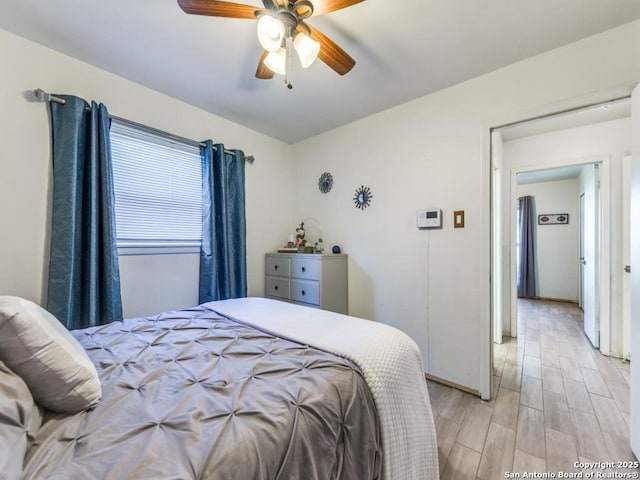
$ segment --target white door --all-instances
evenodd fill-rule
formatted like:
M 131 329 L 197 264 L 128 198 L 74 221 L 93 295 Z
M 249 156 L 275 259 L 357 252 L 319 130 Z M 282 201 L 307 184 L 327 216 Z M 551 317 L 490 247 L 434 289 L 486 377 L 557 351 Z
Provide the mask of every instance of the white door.
M 636 86 L 632 96 L 632 137 L 631 210 L 632 214 L 630 223 L 631 239 L 631 307 L 631 357 L 632 355 L 630 382 L 631 395 L 630 406 L 630 438 L 631 446 L 637 458 L 640 458 L 640 86 Z
M 599 348 L 599 320 L 597 298 L 597 259 L 596 255 L 597 249 L 597 209 L 596 170 L 594 165 L 586 165 L 581 176 L 582 192 L 580 199 L 580 247 L 581 279 L 582 283 L 581 288 L 582 306 L 584 313 L 584 331 L 594 347 Z

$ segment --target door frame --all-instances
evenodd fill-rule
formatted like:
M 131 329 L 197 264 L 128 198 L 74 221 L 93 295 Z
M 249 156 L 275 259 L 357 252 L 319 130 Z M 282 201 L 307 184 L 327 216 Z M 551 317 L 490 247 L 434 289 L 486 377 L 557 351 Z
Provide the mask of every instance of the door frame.
M 517 179 L 518 174 L 545 170 L 568 166 L 574 166 L 594 164 L 600 164 L 600 191 L 597 216 L 601 219 L 603 217 L 602 212 L 610 212 L 611 193 L 610 188 L 610 165 L 611 159 L 609 155 L 596 155 L 543 164 L 515 167 L 510 170 L 510 209 L 508 221 L 510 222 L 510 239 L 509 243 L 511 252 L 509 259 L 509 276 L 508 280 L 510 288 L 506 290 L 509 297 L 511 334 L 512 338 L 517 336 L 517 302 L 516 269 L 517 262 L 515 249 L 517 232 L 516 223 Z M 609 354 L 610 338 L 610 284 L 609 280 L 611 271 L 610 256 L 611 229 L 609 223 L 598 221 L 600 228 L 599 234 L 600 242 L 599 269 L 598 282 L 600 286 L 600 349 L 604 354 Z
M 640 204 L 640 94 L 640 83 L 634 87 L 631 100 L 632 120 L 632 134 L 631 187 L 630 207 L 632 210 Z M 631 300 L 630 311 L 631 317 L 630 334 L 631 354 L 638 356 L 637 348 L 640 343 L 640 296 L 634 294 L 640 291 L 640 276 L 637 271 L 640 266 L 640 250 L 631 248 L 631 255 Z M 630 433 L 630 446 L 636 456 L 640 458 L 640 371 L 637 360 L 631 363 L 630 372 L 630 404 L 631 408 L 629 429 Z M 634 244 L 638 244 L 640 240 L 640 220 L 631 215 L 630 228 L 630 241 Z
M 578 247 L 579 263 L 579 282 L 578 287 L 579 291 L 578 298 L 578 306 L 583 309 L 584 301 L 584 229 L 584 211 L 585 195 L 583 191 L 579 196 L 578 210 L 579 232 L 579 243 Z
M 495 206 L 493 201 L 494 189 L 492 135 L 503 128 L 521 123 L 594 107 L 602 104 L 631 98 L 631 93 L 637 84 L 633 82 L 569 98 L 560 98 L 550 104 L 531 106 L 517 112 L 502 114 L 486 119 L 482 127 L 483 145 L 483 158 L 480 174 L 482 182 L 482 249 L 483 253 L 478 280 L 484 293 L 481 297 L 480 329 L 481 333 L 479 337 L 480 365 L 479 391 L 483 399 L 487 400 L 493 396 L 494 379 L 493 374 L 493 347 L 494 329 L 502 326 L 502 316 L 510 314 L 506 309 L 497 308 L 495 299 L 502 300 L 503 292 L 495 290 L 504 272 L 496 268 L 495 255 L 496 249 L 501 248 L 501 239 L 494 234 L 493 226 L 496 208 L 499 208 L 502 204 Z
M 631 266 L 631 235 L 630 231 L 631 213 L 631 177 L 632 159 L 630 154 L 624 156 L 622 162 L 622 175 L 623 179 L 622 192 L 622 239 L 623 243 L 622 250 L 622 261 L 625 266 Z M 631 323 L 631 277 L 630 272 L 623 271 L 622 286 L 622 355 L 623 359 L 630 359 L 631 341 L 630 327 Z

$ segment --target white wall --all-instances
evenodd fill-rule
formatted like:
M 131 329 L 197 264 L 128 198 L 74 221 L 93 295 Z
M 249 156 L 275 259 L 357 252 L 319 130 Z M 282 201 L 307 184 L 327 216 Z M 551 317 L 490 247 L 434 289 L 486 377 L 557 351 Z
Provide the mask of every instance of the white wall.
M 312 216 L 321 224 L 326 246 L 339 243 L 350 256 L 349 299 L 351 313 L 397 326 L 413 337 L 422 350 L 428 372 L 488 394 L 489 370 L 489 128 L 553 111 L 606 99 L 629 90 L 640 78 L 640 20 L 413 101 L 299 143 L 291 147 L 150 90 L 1 31 L 0 50 L 5 74 L 0 81 L 0 140 L 2 147 L 0 189 L 3 229 L 0 235 L 0 291 L 38 300 L 42 299 L 49 162 L 49 134 L 44 105 L 27 103 L 21 93 L 38 86 L 54 93 L 71 93 L 105 102 L 113 114 L 192 138 L 213 137 L 256 156 L 256 164 L 248 169 L 249 277 L 250 293 L 262 293 L 263 255 L 280 245 L 295 223 Z M 444 209 L 444 229 L 419 232 L 415 227 L 415 209 L 435 206 Z M 373 188 L 373 206 L 363 212 L 352 207 L 353 191 L 362 184 Z M 334 174 L 334 189 L 326 196 L 317 191 L 317 179 L 324 170 Z M 466 210 L 466 228 L 452 229 L 452 210 Z
M 292 201 L 292 154 L 290 146 L 127 80 L 0 30 L 0 57 L 3 62 L 0 86 L 0 217 L 3 223 L 0 232 L 0 294 L 20 295 L 40 303 L 44 300 L 48 242 L 47 231 L 50 172 L 50 136 L 47 109 L 44 103 L 31 103 L 26 99 L 31 97 L 27 91 L 39 87 L 51 93 L 71 94 L 105 103 L 112 114 L 198 141 L 210 138 L 231 148 L 239 148 L 256 157 L 255 163 L 246 167 L 246 206 L 248 245 L 248 282 L 250 295 L 263 295 L 264 252 L 285 238 L 293 223 L 289 206 Z
M 123 312 L 124 318 L 140 317 L 152 315 L 160 312 L 190 307 L 198 304 L 199 298 L 199 252 L 189 253 L 138 255 L 119 255 L 119 267 Z
M 530 59 L 295 144 L 295 218 L 315 217 L 322 224 L 327 244 L 339 243 L 349 255 L 349 313 L 397 326 L 413 337 L 421 348 L 427 372 L 488 394 L 489 350 L 489 128 L 606 98 L 621 91 L 627 93 L 640 78 L 640 22 L 636 22 Z M 432 231 L 418 231 L 415 226 L 416 209 L 428 207 L 443 208 L 444 229 Z M 353 192 L 360 185 L 370 186 L 374 195 L 371 207 L 361 212 L 352 205 Z M 327 196 L 320 193 L 315 185 L 323 170 L 333 173 L 335 187 Z M 466 210 L 466 228 L 452 229 L 452 211 Z
M 606 222 L 613 235 L 610 247 L 611 277 L 610 285 L 601 286 L 609 289 L 611 322 L 610 331 L 603 335 L 604 340 L 610 337 L 610 342 L 605 342 L 605 351 L 614 355 L 622 355 L 622 280 L 623 270 L 621 229 L 622 225 L 622 158 L 631 150 L 631 130 L 630 117 L 621 119 L 507 141 L 503 145 L 503 168 L 502 172 L 503 210 L 503 234 L 502 239 L 503 245 L 509 245 L 512 231 L 511 216 L 511 180 L 512 172 L 554 167 L 576 162 L 586 162 L 596 159 L 607 159 L 610 166 L 610 174 L 609 178 L 611 195 L 609 210 L 602 212 L 602 222 Z M 506 256 L 504 264 L 504 273 L 507 279 L 511 268 L 510 256 Z M 504 318 L 505 330 L 510 320 L 506 314 Z
M 535 199 L 536 216 L 543 214 L 556 214 L 561 213 L 569 215 L 569 224 L 551 225 L 538 225 L 536 220 L 536 247 L 538 294 L 540 298 L 567 300 L 574 302 L 578 301 L 578 284 L 579 280 L 578 259 L 579 234 L 578 229 L 578 179 L 574 179 L 518 185 L 517 197 L 532 195 Z

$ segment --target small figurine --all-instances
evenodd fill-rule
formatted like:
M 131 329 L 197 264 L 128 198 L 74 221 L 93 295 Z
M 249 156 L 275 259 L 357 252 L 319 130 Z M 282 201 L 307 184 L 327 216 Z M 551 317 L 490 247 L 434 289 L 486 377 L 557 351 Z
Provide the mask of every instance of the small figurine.
M 296 239 L 295 243 L 298 248 L 303 251 L 305 247 L 307 242 L 305 239 L 304 221 L 303 223 L 302 221 L 296 229 Z

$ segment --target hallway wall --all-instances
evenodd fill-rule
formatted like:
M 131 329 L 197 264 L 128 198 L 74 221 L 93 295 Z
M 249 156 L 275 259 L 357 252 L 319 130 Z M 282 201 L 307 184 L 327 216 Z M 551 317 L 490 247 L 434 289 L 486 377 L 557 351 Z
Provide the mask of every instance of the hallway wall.
M 577 303 L 579 290 L 578 247 L 579 232 L 578 227 L 578 180 L 574 179 L 518 185 L 517 197 L 532 195 L 535 199 L 536 216 L 544 214 L 569 214 L 569 223 L 565 225 L 536 225 L 537 275 L 539 297 L 549 299 L 559 299 Z

